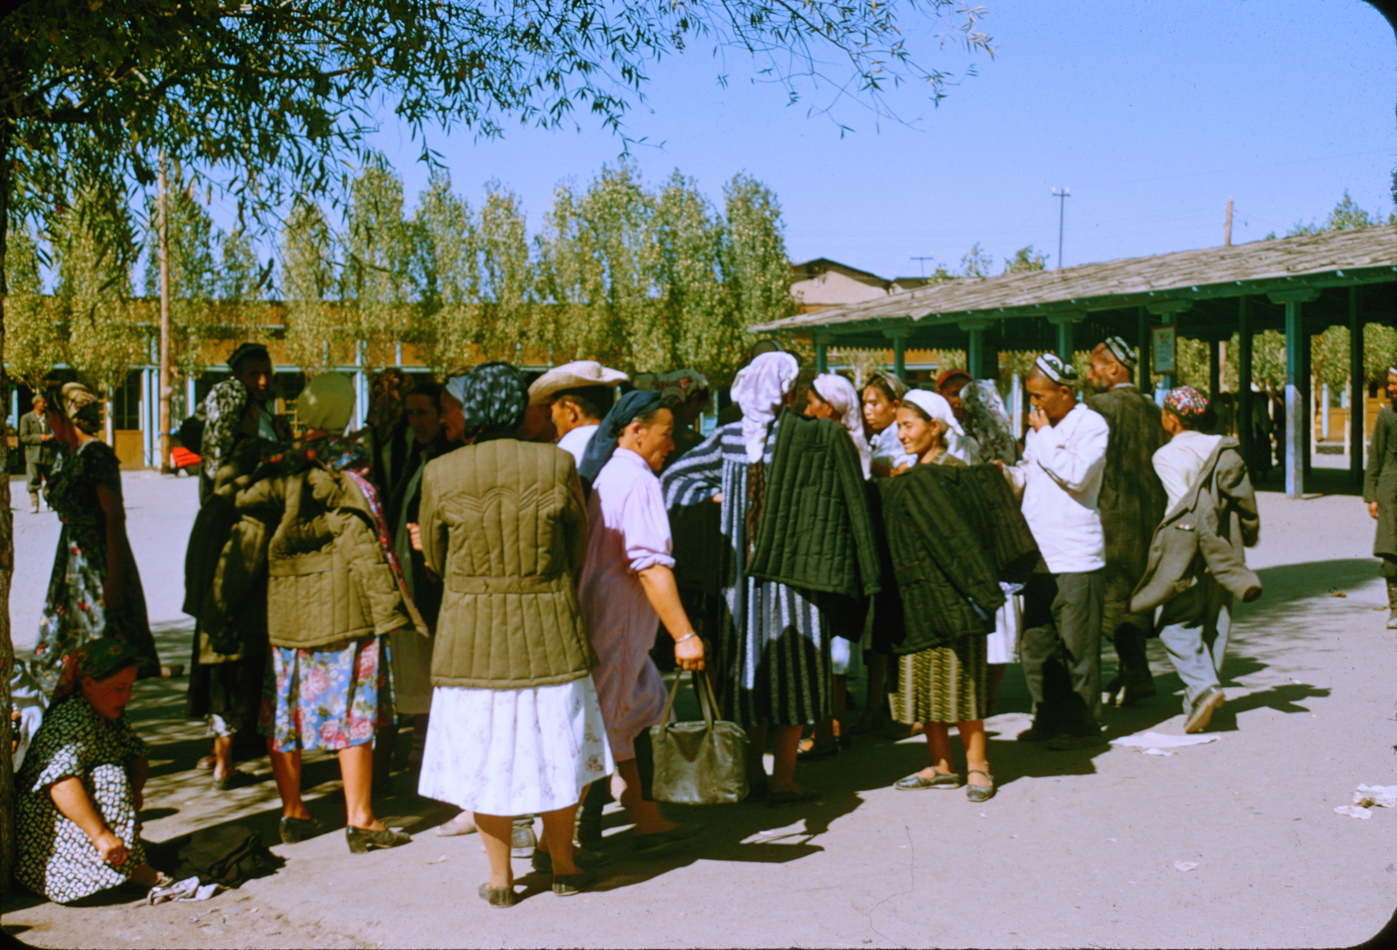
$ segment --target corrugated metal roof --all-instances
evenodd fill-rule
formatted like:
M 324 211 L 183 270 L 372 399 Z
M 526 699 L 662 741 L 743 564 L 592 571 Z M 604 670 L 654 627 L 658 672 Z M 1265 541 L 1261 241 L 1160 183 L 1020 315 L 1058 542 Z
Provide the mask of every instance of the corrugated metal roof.
M 1338 231 L 1075 266 L 1055 270 L 1018 273 L 979 279 L 961 279 L 906 291 L 871 301 L 796 316 L 751 327 L 754 332 L 802 329 L 868 321 L 918 320 L 953 316 L 960 319 L 1024 316 L 1050 309 L 1101 309 L 1165 299 L 1267 292 L 1289 283 L 1308 284 L 1326 276 L 1341 284 L 1347 275 L 1357 282 L 1374 279 L 1397 280 L 1397 224 L 1358 230 Z M 1387 270 L 1374 276 L 1373 269 Z

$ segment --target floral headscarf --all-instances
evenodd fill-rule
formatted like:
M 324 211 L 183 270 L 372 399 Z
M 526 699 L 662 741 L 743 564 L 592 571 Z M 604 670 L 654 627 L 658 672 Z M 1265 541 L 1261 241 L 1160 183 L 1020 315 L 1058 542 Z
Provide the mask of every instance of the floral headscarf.
M 214 385 L 204 401 L 205 425 L 200 451 L 204 471 L 211 476 L 216 473 L 236 441 L 244 414 L 249 403 L 249 394 L 242 382 L 234 377 Z
M 124 641 L 111 637 L 102 637 L 87 642 L 65 657 L 51 705 L 56 705 L 80 691 L 82 680 L 88 677 L 101 681 L 126 668 L 139 665 L 142 659 L 133 648 Z
M 961 393 L 967 430 L 980 446 L 981 461 L 999 460 L 1009 464 L 1017 463 L 1019 455 L 1018 444 L 1013 432 L 1012 423 L 993 380 L 982 379 L 972 381 Z

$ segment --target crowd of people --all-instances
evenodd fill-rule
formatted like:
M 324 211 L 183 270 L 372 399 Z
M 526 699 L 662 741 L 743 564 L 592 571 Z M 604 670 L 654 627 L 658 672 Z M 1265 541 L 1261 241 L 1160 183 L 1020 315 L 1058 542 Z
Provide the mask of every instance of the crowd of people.
M 1220 683 L 1233 603 L 1262 593 L 1243 555 L 1260 531 L 1253 488 L 1236 440 L 1216 433 L 1210 401 L 1188 386 L 1169 391 L 1161 407 L 1134 387 L 1135 351 L 1115 336 L 1094 348 L 1086 374 L 1055 354 L 1042 354 L 1024 383 L 1032 406 L 1021 441 L 994 383 L 948 369 L 926 390 L 881 372 L 858 388 L 845 376 L 819 372 L 802 387 L 799 360 L 773 343 L 758 344 L 731 383 L 731 403 L 707 438 L 696 427 L 716 394 L 698 370 L 629 376 L 590 360 L 555 367 L 533 379 L 503 361 L 450 371 L 440 381 L 389 369 L 374 379 L 365 429 L 348 435 L 356 394 L 350 378 L 332 371 L 313 376 L 294 400 L 298 433 L 275 411 L 271 358 L 262 344 L 242 344 L 200 408 L 201 503 L 187 549 L 184 610 L 195 619 L 187 713 L 207 723 L 211 753 L 198 763 L 218 791 L 259 780 L 236 765 L 267 753 L 281 802 L 280 839 L 290 845 L 328 831 L 301 798 L 302 755 L 333 751 L 343 778 L 347 849 L 357 854 L 410 841 L 375 815 L 374 795 L 389 789 L 400 731 L 411 732 L 406 769 L 417 793 L 461 809 L 437 834 L 480 833 L 491 871 L 478 896 L 497 908 L 516 901 L 511 855 L 523 847 L 560 896 L 591 887 L 610 860 L 600 814 L 614 788 L 633 825 L 633 848 L 649 852 L 699 835 L 644 796 L 635 739 L 666 716 L 665 668 L 710 676 L 722 716 L 747 731 L 750 798 L 776 809 L 819 799 L 797 776 L 800 760 L 837 754 L 863 732 L 926 736 L 927 766 L 895 782 L 898 791 L 962 789 L 977 804 L 997 794 L 985 733 L 1007 665 L 1021 662 L 1034 720 L 1017 738 L 1065 751 L 1102 745 L 1104 706 L 1137 704 L 1155 693 L 1144 644 L 1157 635 L 1184 684 L 1184 731 L 1204 731 L 1225 700 Z M 116 457 L 100 439 L 100 402 L 80 384 L 66 384 L 50 403 L 36 402 L 35 445 L 59 444 L 38 478 L 64 525 L 30 674 L 48 709 L 21 753 L 18 880 L 54 900 L 69 902 L 115 885 L 155 886 L 138 838 L 147 752 L 124 715 L 135 681 L 160 669 L 125 525 Z M 1374 437 L 1367 489 L 1397 627 L 1397 414 L 1385 408 Z M 1118 653 L 1117 678 L 1102 684 L 1102 639 Z M 1397 407 L 1397 366 L 1388 388 Z

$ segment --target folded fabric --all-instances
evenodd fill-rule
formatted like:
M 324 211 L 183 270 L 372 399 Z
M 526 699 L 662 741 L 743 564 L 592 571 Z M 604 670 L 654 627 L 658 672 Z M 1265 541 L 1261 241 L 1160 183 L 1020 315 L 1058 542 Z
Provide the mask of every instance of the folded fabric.
M 1215 734 L 1170 735 L 1151 731 L 1150 730 L 1110 740 L 1111 745 L 1148 749 L 1158 749 L 1182 747 L 1218 741 L 1220 737 Z

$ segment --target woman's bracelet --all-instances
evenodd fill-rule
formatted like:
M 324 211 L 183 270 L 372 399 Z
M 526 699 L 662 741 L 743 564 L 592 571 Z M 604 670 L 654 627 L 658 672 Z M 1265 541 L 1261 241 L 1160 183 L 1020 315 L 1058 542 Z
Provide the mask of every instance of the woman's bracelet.
M 696 631 L 692 631 L 679 638 L 674 641 L 675 645 L 682 643 L 686 640 L 697 635 Z

